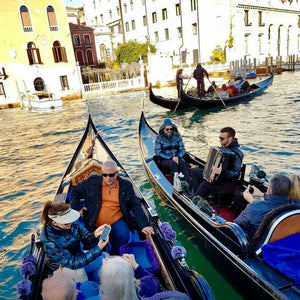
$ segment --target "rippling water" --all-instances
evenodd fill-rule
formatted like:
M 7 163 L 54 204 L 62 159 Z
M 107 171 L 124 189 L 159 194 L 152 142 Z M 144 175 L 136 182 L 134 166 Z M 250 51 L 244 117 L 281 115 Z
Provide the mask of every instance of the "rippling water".
M 273 84 L 262 96 L 247 103 L 225 109 L 219 108 L 211 112 L 179 111 L 175 113 L 150 103 L 145 93 L 131 93 L 79 101 L 64 102 L 62 110 L 41 113 L 14 109 L 0 111 L 2 129 L 0 135 L 0 248 L 0 299 L 16 299 L 15 284 L 22 279 L 19 270 L 22 257 L 28 254 L 30 237 L 34 225 L 38 225 L 41 211 L 44 202 L 52 199 L 61 178 L 85 128 L 89 111 L 93 119 L 104 139 L 147 198 L 153 197 L 163 219 L 171 222 L 178 233 L 178 239 L 188 250 L 187 263 L 204 275 L 212 287 L 217 299 L 242 299 L 211 266 L 199 252 L 193 242 L 193 231 L 177 212 L 165 205 L 160 205 L 145 174 L 139 155 L 137 130 L 143 99 L 145 100 L 145 114 L 150 124 L 157 130 L 165 117 L 171 117 L 178 125 L 185 142 L 187 150 L 206 160 L 209 145 L 218 145 L 218 130 L 226 125 L 236 128 L 238 138 L 245 156 L 244 162 L 248 165 L 257 164 L 262 165 L 269 176 L 278 172 L 285 174 L 299 174 L 300 164 L 299 138 L 300 134 L 300 92 L 297 83 L 300 79 L 300 72 L 276 75 Z M 154 92 L 166 96 L 176 96 L 175 88 L 165 88 Z

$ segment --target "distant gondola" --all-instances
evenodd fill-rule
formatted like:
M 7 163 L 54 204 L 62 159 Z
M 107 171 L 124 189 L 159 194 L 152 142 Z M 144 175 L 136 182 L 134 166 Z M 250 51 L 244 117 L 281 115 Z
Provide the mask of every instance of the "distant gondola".
M 157 264 L 159 267 L 155 274 L 160 281 L 163 291 L 170 290 L 177 290 L 186 294 L 192 299 L 198 299 L 215 300 L 213 292 L 205 279 L 195 271 L 188 267 L 183 256 L 175 259 L 170 250 L 175 246 L 175 241 L 166 241 L 160 221 L 154 207 L 144 198 L 139 190 L 135 187 L 137 195 L 140 199 L 143 210 L 156 233 L 152 236 L 147 238 L 148 242 L 146 242 L 154 251 L 151 255 L 152 262 L 155 255 L 157 259 Z M 58 188 L 54 201 L 69 201 L 68 197 L 71 186 L 81 181 L 94 174 L 94 172 L 101 174 L 101 162 L 110 159 L 114 160 L 117 164 L 120 170 L 120 175 L 133 183 L 131 178 L 108 147 L 96 129 L 96 128 L 90 116 L 89 118 L 86 129 L 80 142 L 70 162 Z M 32 239 L 31 252 L 37 258 L 36 269 L 36 274 L 26 279 L 31 281 L 31 293 L 26 296 L 22 295 L 21 299 L 33 300 L 34 299 L 41 299 L 41 284 L 46 275 L 45 253 L 41 244 L 33 234 Z M 136 259 L 138 263 L 140 258 L 136 253 Z M 139 262 L 142 267 L 144 262 Z M 138 237 L 135 237 L 135 243 Z M 145 261 L 149 266 L 149 262 Z
M 172 110 L 179 109 L 193 108 L 196 109 L 206 109 L 221 106 L 227 105 L 236 104 L 248 101 L 255 97 L 259 96 L 273 83 L 273 74 L 265 80 L 253 84 L 249 92 L 244 92 L 232 97 L 219 99 L 221 98 L 218 95 L 208 96 L 202 98 L 198 98 L 193 96 L 181 89 L 181 99 L 167 98 L 153 94 L 152 86 L 150 83 L 149 92 L 150 101 L 158 105 Z M 238 88 L 241 86 L 241 81 L 240 81 L 234 85 Z
M 261 251 L 262 246 L 269 243 L 291 235 L 300 231 L 300 206 L 295 204 L 284 205 L 277 211 L 271 211 L 262 222 L 253 240 L 249 242 L 243 230 L 236 224 L 226 219 L 225 213 L 229 216 L 230 212 L 229 207 L 222 207 L 219 215 L 207 213 L 192 201 L 190 197 L 174 188 L 170 179 L 163 174 L 156 163 L 154 144 L 157 133 L 149 126 L 142 111 L 139 126 L 139 144 L 143 164 L 152 186 L 160 198 L 176 209 L 191 225 L 197 232 L 196 236 L 200 241 L 197 245 L 210 261 L 243 296 L 243 299 L 300 299 L 299 289 L 294 280 L 287 277 L 264 262 Z M 206 162 L 186 152 L 185 159 L 191 168 L 204 168 Z M 239 194 L 250 184 L 241 177 L 235 191 Z M 250 183 L 261 187 L 265 186 L 258 180 Z M 219 197 L 225 200 L 225 196 L 220 193 Z

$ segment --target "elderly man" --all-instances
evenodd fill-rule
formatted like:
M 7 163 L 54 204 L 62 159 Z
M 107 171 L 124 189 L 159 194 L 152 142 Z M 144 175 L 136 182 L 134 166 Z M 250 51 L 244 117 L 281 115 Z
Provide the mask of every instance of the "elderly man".
M 103 162 L 102 171 L 102 176 L 96 175 L 91 176 L 85 181 L 71 188 L 71 207 L 79 211 L 83 214 L 83 210 L 87 212 L 84 217 L 84 225 L 91 233 L 98 227 L 103 224 L 107 224 L 111 225 L 110 240 L 111 247 L 110 255 L 119 255 L 119 248 L 124 244 L 128 242 L 129 238 L 130 210 L 134 215 L 136 224 L 144 234 L 154 234 L 154 230 L 149 224 L 143 211 L 141 206 L 140 201 L 135 192 L 131 182 L 119 176 L 119 171 L 116 163 L 111 160 Z M 85 199 L 86 208 L 82 208 L 80 199 Z
M 249 203 L 246 207 L 241 213 L 234 221 L 237 224 L 242 228 L 247 235 L 250 240 L 254 235 L 259 226 L 260 223 L 266 214 L 273 209 L 286 204 L 290 204 L 289 194 L 291 186 L 291 180 L 286 176 L 277 174 L 273 176 L 270 180 L 267 192 L 264 196 L 264 200 L 253 200 L 253 202 Z
M 48 278 L 43 281 L 42 288 L 42 299 L 45 300 L 75 300 L 77 296 L 77 291 L 75 285 L 75 281 L 67 274 L 63 272 L 59 271 L 54 274 L 54 276 Z

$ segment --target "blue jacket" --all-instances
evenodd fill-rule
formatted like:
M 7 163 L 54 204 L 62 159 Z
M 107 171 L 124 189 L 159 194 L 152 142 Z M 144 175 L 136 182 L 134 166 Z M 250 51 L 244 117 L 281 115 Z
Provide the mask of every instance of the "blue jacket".
M 84 217 L 84 223 L 86 228 L 91 232 L 95 231 L 94 224 L 96 221 L 99 214 L 101 208 L 102 192 L 102 176 L 96 175 L 91 176 L 85 181 L 77 185 L 72 187 L 71 192 L 71 198 L 70 202 L 73 209 L 79 210 L 83 207 L 79 199 L 85 199 L 85 205 L 87 209 L 87 216 Z M 130 225 L 130 211 L 132 211 L 134 215 L 136 223 L 139 227 L 141 229 L 149 225 L 140 203 L 140 200 L 135 193 L 131 182 L 119 176 L 119 197 L 120 209 L 122 213 L 124 219 L 127 224 Z
M 67 230 L 51 225 L 44 226 L 41 235 L 41 241 L 47 255 L 46 259 L 46 263 L 52 271 L 56 270 L 60 265 L 72 269 L 79 269 L 89 264 L 102 254 L 102 252 L 98 246 L 98 245 L 87 252 L 83 252 L 80 246 L 81 241 L 84 245 L 88 245 L 94 242 L 98 242 L 93 233 L 88 232 L 81 223 L 77 221 L 72 224 L 71 229 Z
M 244 155 L 240 149 L 240 146 L 236 138 L 234 138 L 232 142 L 227 148 L 228 149 L 235 153 L 235 154 L 231 159 L 227 170 L 225 174 L 226 179 L 232 180 L 233 179 L 238 179 L 239 175 L 240 175 L 243 158 Z
M 155 152 L 158 157 L 164 159 L 172 159 L 172 157 L 177 157 L 182 158 L 185 153 L 185 149 L 183 141 L 181 136 L 178 132 L 177 126 L 169 119 L 167 119 L 169 118 L 165 119 L 163 125 L 159 128 L 159 133 L 156 138 L 155 143 Z M 173 130 L 171 136 L 169 137 L 164 134 L 163 129 L 167 126 L 172 126 Z
M 245 209 L 241 213 L 234 221 L 237 224 L 242 228 L 247 235 L 250 240 L 253 237 L 266 213 L 267 213 L 273 209 L 278 207 L 282 205 L 289 204 L 290 202 L 288 196 L 271 195 L 264 195 L 264 200 L 255 200 L 251 203 L 249 203 Z

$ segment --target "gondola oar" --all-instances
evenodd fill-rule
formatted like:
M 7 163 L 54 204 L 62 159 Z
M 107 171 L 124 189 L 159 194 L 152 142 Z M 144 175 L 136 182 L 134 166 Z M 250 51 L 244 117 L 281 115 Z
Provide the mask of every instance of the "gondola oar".
M 207 77 L 208 80 L 213 88 L 220 99 L 225 108 L 227 108 L 227 107 L 220 95 L 218 93 L 214 85 L 213 86 L 209 78 Z
M 180 96 L 178 97 L 179 99 L 176 106 L 174 110 L 174 114 L 175 113 L 180 103 L 181 99 L 181 92 L 182 87 L 180 84 L 180 93 L 179 94 Z M 192 77 L 190 77 L 184 89 L 184 93 L 185 92 L 191 78 Z

